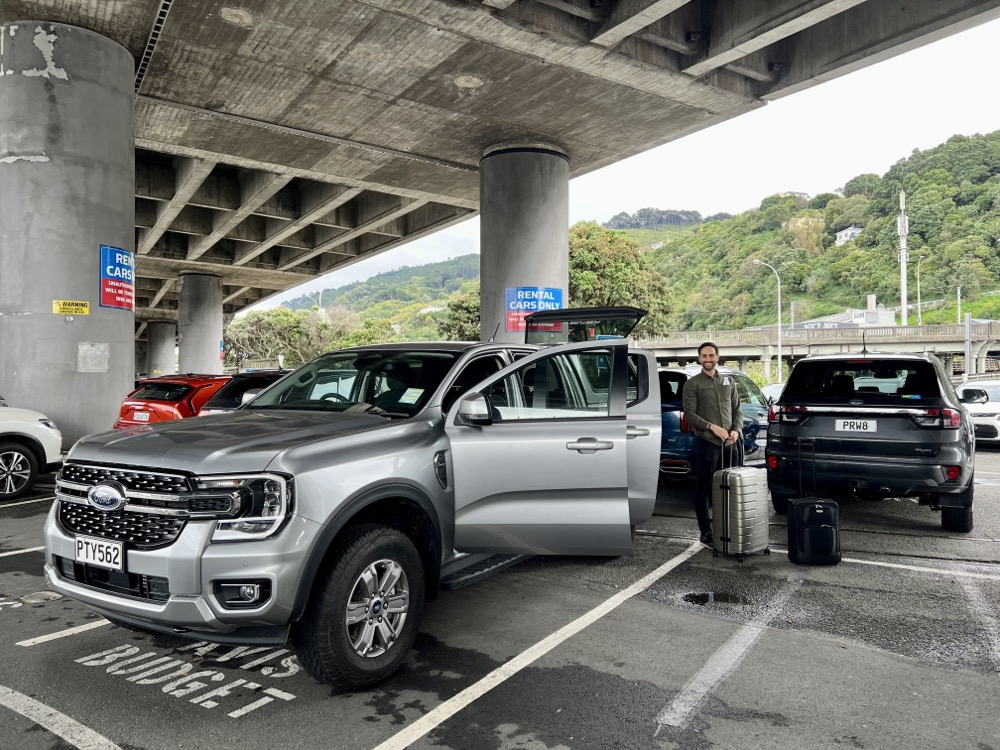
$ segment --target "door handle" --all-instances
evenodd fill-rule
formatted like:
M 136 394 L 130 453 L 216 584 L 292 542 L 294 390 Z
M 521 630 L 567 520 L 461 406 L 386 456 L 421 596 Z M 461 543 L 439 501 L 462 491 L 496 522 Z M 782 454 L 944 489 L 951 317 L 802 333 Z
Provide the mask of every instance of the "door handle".
M 650 434 L 650 430 L 648 428 L 644 428 L 628 425 L 626 429 L 626 435 L 628 439 L 629 439 L 641 436 L 647 436 Z
M 613 441 L 601 440 L 590 437 L 585 437 L 566 444 L 567 450 L 574 450 L 584 454 L 592 454 L 599 450 L 612 450 L 614 445 Z

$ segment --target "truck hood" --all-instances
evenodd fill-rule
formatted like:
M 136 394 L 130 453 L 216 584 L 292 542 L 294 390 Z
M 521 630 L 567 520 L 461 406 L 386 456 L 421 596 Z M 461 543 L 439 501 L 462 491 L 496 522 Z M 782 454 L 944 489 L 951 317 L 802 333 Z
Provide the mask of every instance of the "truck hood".
M 154 427 L 138 426 L 86 436 L 75 445 L 67 457 L 67 461 L 92 462 L 208 474 L 252 472 L 264 470 L 279 453 L 303 444 L 391 425 L 393 421 L 376 415 L 284 410 L 264 411 L 242 410 L 237 412 L 165 422 Z

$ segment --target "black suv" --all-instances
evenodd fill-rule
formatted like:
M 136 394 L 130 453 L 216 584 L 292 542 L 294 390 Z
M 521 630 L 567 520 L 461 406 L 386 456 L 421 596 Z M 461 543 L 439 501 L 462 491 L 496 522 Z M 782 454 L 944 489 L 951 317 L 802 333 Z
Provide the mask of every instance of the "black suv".
M 942 511 L 941 522 L 945 530 L 968 533 L 973 527 L 974 432 L 970 417 L 935 357 L 924 354 L 865 354 L 809 355 L 795 364 L 779 400 L 771 406 L 765 455 L 772 501 L 776 511 L 785 514 L 788 500 L 803 493 L 827 496 L 850 495 L 874 499 L 886 497 L 911 497 Z

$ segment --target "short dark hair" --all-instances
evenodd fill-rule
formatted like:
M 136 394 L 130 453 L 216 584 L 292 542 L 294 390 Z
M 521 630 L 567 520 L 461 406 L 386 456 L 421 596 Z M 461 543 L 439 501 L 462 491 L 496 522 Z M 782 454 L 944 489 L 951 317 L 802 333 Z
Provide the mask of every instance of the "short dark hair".
M 697 351 L 699 356 L 704 348 L 709 347 L 713 348 L 718 356 L 719 352 L 718 346 L 714 343 L 710 341 L 706 341 L 699 346 Z

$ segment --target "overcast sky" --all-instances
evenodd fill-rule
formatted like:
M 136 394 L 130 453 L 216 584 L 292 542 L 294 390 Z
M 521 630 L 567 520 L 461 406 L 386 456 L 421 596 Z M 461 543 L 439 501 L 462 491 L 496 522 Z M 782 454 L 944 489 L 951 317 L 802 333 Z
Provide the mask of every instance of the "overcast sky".
M 915 149 L 931 149 L 955 134 L 972 135 L 1000 130 L 1000 101 L 994 83 L 1000 37 L 1000 19 L 770 103 L 754 111 L 570 181 L 570 224 L 583 220 L 603 222 L 623 211 L 631 213 L 644 207 L 697 210 L 705 217 L 720 212 L 735 214 L 758 206 L 765 196 L 792 190 L 812 195 L 838 190 L 852 177 L 869 172 L 881 175 Z M 265 301 L 264 308 L 324 288 L 333 288 L 403 266 L 415 266 L 479 251 L 479 219 L 473 219 L 314 280 Z

